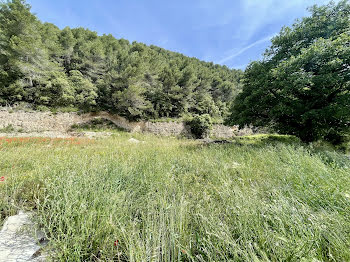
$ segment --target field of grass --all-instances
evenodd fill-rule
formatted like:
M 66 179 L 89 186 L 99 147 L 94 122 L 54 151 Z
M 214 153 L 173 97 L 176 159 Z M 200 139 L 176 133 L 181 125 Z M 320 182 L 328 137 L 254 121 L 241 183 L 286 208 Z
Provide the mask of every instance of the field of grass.
M 49 243 L 48 247 L 54 260 L 63 261 L 294 261 L 350 261 L 350 160 L 340 153 L 312 148 L 288 139 L 248 139 L 237 139 L 235 143 L 222 145 L 203 145 L 196 141 L 116 132 L 114 136 L 102 140 L 30 139 L 0 139 L 0 177 L 4 177 L 0 185 L 0 196 L 1 226 L 5 217 L 14 214 L 20 209 L 34 210 L 36 224 L 45 230 Z M 127 140 L 132 136 L 146 143 L 132 144 Z

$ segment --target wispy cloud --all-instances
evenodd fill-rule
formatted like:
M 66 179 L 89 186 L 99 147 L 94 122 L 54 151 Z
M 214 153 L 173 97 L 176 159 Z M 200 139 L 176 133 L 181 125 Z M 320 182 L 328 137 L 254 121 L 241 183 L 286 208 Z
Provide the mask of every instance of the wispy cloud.
M 245 70 L 248 64 L 242 64 L 240 65 L 234 65 L 230 68 Z
M 295 18 L 304 16 L 309 14 L 306 8 L 315 4 L 325 4 L 331 0 L 294 0 L 290 1 L 282 0 L 242 0 L 241 2 L 240 15 L 241 20 L 240 22 L 240 26 L 236 29 L 234 34 L 232 35 L 234 39 L 242 41 L 250 40 L 260 32 L 265 29 L 264 26 L 268 25 L 288 23 L 294 21 Z
M 161 38 L 157 40 L 159 41 L 156 43 L 162 47 L 164 47 L 169 41 L 169 39 L 167 38 Z
M 248 50 L 254 47 L 255 46 L 260 44 L 271 40 L 275 35 L 271 35 L 256 41 L 255 42 L 248 45 L 238 51 L 233 53 L 231 51 L 231 54 L 217 62 L 217 63 L 222 64 L 233 59 L 234 58 L 242 54 Z

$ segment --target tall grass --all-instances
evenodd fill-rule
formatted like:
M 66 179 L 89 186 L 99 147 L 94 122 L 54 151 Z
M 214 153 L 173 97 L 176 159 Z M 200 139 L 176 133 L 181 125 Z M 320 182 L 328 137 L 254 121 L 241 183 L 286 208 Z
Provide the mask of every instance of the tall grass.
M 195 141 L 135 135 L 146 143 L 132 144 L 128 141 L 130 134 L 117 133 L 114 137 L 83 144 L 45 143 L 11 144 L 3 145 L 0 150 L 0 176 L 5 176 L 6 180 L 0 184 L 0 205 L 2 218 L 15 213 L 20 208 L 35 209 L 35 222 L 44 229 L 48 237 L 52 258 L 61 261 L 285 261 L 350 261 L 350 161 L 340 154 L 333 152 L 315 152 L 301 145 L 278 142 L 258 145 L 241 141 L 237 144 L 204 146 Z

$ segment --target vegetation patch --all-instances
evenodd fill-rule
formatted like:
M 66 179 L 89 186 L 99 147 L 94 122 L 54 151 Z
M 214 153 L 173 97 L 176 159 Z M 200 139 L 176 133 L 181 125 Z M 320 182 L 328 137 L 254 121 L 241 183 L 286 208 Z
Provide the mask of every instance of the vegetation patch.
M 0 129 L 0 133 L 12 133 L 16 131 L 14 127 L 12 125 L 8 125 L 5 127 Z
M 98 131 L 113 130 L 117 130 L 122 131 L 124 130 L 113 123 L 113 122 L 107 119 L 101 118 L 97 118 L 95 119 L 91 119 L 93 120 L 84 123 L 71 125 L 73 126 L 70 128 L 73 130 L 85 130 Z
M 200 141 L 186 140 L 120 132 L 118 136 L 81 144 L 40 140 L 36 142 L 3 142 L 0 148 L 0 202 L 1 222 L 7 216 L 14 214 L 20 209 L 36 211 L 36 223 L 44 228 L 49 242 L 48 248 L 55 251 L 54 259 L 60 261 L 151 261 L 221 261 L 284 260 L 299 261 L 326 260 L 345 261 L 350 260 L 350 190 L 350 160 L 342 154 L 332 150 L 317 149 L 298 142 L 291 136 L 257 136 L 236 138 L 239 143 L 203 145 Z M 137 144 L 127 142 L 132 137 L 146 142 Z
M 294 135 L 307 142 L 312 142 L 322 139 L 337 145 L 344 143 L 350 132 L 350 89 L 349 78 L 350 56 L 350 6 L 349 1 L 339 1 L 338 3 L 332 2 L 323 6 L 314 6 L 309 9 L 311 15 L 298 20 L 290 27 L 284 27 L 279 34 L 272 38 L 270 48 L 265 52 L 263 60 L 252 62 L 245 71 L 243 81 L 243 89 L 233 104 L 231 115 L 228 119 L 227 123 L 260 127 L 267 127 L 279 133 Z
M 212 121 L 209 114 L 204 114 L 202 115 L 196 115 L 186 120 L 185 121 L 186 125 L 189 126 L 191 132 L 194 137 L 198 139 L 201 138 L 203 138 L 209 135 L 210 130 L 212 127 Z

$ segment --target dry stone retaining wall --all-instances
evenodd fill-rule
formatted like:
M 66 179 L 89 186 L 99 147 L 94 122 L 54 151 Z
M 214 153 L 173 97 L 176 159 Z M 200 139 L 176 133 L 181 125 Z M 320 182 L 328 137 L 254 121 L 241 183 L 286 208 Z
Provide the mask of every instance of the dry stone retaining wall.
M 50 131 L 67 132 L 75 124 L 85 123 L 97 118 L 104 118 L 109 120 L 118 126 L 130 132 L 146 132 L 155 134 L 168 136 L 171 135 L 189 135 L 190 133 L 185 124 L 181 122 L 147 122 L 143 121 L 139 122 L 131 122 L 122 117 L 105 112 L 84 114 L 70 113 L 60 113 L 54 114 L 50 112 L 39 112 L 11 111 L 0 107 L 0 129 L 2 129 L 10 126 L 16 130 L 21 130 L 24 132 L 39 132 Z M 229 138 L 234 136 L 235 129 L 233 128 L 222 125 L 214 125 L 211 131 L 211 136 L 219 138 Z
M 175 135 L 190 135 L 190 132 L 184 123 L 180 122 L 145 122 L 144 125 L 143 131 L 146 132 L 162 135 L 170 135 L 168 134 Z
M 221 138 L 230 138 L 235 136 L 235 132 L 239 131 L 238 130 L 238 127 L 231 127 L 223 125 L 222 125 L 216 124 L 218 125 L 213 125 L 213 126 L 210 132 L 210 135 L 214 137 Z

